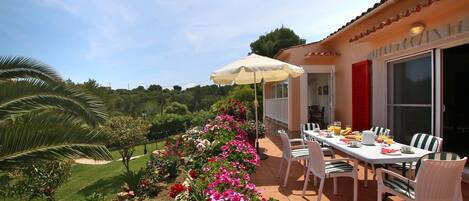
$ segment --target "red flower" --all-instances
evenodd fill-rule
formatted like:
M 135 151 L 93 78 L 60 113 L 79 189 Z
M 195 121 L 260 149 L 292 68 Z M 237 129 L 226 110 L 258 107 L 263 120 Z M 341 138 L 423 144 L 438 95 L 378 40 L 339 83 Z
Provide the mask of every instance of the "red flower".
M 216 158 L 210 158 L 209 157 L 208 162 L 216 162 Z
M 187 189 L 184 185 L 180 184 L 175 184 L 171 186 L 170 189 L 169 195 L 171 198 L 175 198 L 178 194 L 186 190 Z
M 189 176 L 194 179 L 198 178 L 197 177 L 197 172 L 194 170 L 190 170 L 189 172 Z

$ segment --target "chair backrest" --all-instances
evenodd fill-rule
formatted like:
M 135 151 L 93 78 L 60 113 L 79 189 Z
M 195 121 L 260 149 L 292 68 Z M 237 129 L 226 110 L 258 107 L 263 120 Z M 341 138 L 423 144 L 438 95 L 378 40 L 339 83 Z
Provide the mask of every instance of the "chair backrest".
M 319 177 L 324 178 L 325 172 L 325 167 L 324 156 L 323 152 L 319 143 L 315 141 L 309 141 L 305 142 L 307 143 L 309 151 L 309 161 L 308 168 L 314 175 Z
M 374 132 L 374 135 L 378 136 L 381 133 L 385 133 L 383 134 L 389 135 L 390 133 L 390 129 L 382 128 L 384 127 L 375 126 L 377 127 L 373 127 L 369 130 Z
M 417 161 L 416 166 L 416 176 L 423 161 L 424 160 L 429 159 L 427 160 L 432 160 L 449 161 L 460 160 L 460 156 L 457 154 L 450 152 L 439 152 L 435 153 L 430 153 L 423 156 Z
M 303 141 L 311 141 L 314 140 L 303 132 L 306 131 L 313 130 L 317 128 L 320 129 L 320 127 L 318 123 L 307 123 L 303 124 L 299 127 L 301 128 L 300 131 L 301 139 L 302 137 Z
M 416 178 L 415 195 L 415 200 L 419 201 L 453 200 L 458 191 L 458 185 L 461 185 L 462 174 L 467 158 L 460 159 L 458 155 L 451 153 L 444 152 L 440 153 L 432 153 L 424 156 L 418 163 L 418 170 Z
M 288 135 L 287 134 L 284 130 L 278 130 L 278 132 L 281 138 L 282 143 L 282 147 L 283 157 L 288 158 L 291 156 L 291 146 Z
M 413 135 L 410 145 L 410 146 L 418 148 L 427 150 L 433 152 L 437 152 L 441 151 L 442 138 L 423 133 L 418 133 Z
M 306 123 L 302 125 L 302 129 L 305 130 L 314 130 L 315 128 L 319 128 L 320 130 L 320 127 L 318 123 Z

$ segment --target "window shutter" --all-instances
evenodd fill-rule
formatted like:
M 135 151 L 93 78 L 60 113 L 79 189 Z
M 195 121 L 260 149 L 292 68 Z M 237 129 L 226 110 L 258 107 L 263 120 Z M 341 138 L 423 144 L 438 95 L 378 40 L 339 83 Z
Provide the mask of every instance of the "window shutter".
M 352 124 L 353 130 L 361 131 L 370 129 L 371 123 L 371 60 L 367 60 L 353 64 L 352 65 Z

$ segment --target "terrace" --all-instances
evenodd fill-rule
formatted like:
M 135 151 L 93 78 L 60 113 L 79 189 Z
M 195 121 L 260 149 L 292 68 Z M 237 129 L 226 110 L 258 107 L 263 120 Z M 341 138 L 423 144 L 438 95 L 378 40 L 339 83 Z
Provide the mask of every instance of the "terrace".
M 297 162 L 292 162 L 287 187 L 281 187 L 285 170 L 284 168 L 279 179 L 277 175 L 282 153 L 281 148 L 281 141 L 279 136 L 273 135 L 269 135 L 265 138 L 260 140 L 260 145 L 264 152 L 269 158 L 262 161 L 260 165 L 256 170 L 254 182 L 265 197 L 273 197 L 281 201 L 286 200 L 294 201 L 299 200 L 316 200 L 318 187 L 314 187 L 311 181 L 303 198 L 301 195 L 304 182 L 304 166 Z M 352 199 L 353 191 L 353 180 L 349 178 L 338 178 L 338 194 L 333 196 L 333 186 L 332 179 L 326 179 L 323 192 L 322 200 L 341 201 L 347 201 Z M 358 200 L 363 201 L 373 201 L 377 200 L 377 188 L 376 181 L 371 180 L 373 175 L 372 171 L 368 170 L 369 177 L 368 187 L 364 187 L 364 165 L 360 163 L 358 180 Z M 462 186 L 463 200 L 469 199 L 469 184 L 463 182 Z M 272 130 L 281 129 L 273 124 L 266 123 L 266 127 Z M 402 200 L 395 196 L 391 196 L 387 199 L 395 201 Z M 346 156 L 340 152 L 336 152 L 336 157 L 339 158 Z

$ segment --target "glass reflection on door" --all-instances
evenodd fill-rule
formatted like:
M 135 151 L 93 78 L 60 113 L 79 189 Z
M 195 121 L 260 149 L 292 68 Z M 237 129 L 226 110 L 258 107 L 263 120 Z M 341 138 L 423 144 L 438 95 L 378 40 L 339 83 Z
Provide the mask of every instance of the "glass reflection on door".
M 424 133 L 431 134 L 432 128 L 432 58 L 430 53 L 420 55 L 388 63 L 387 70 L 387 124 L 397 141 L 405 144 L 409 144 L 414 133 Z

